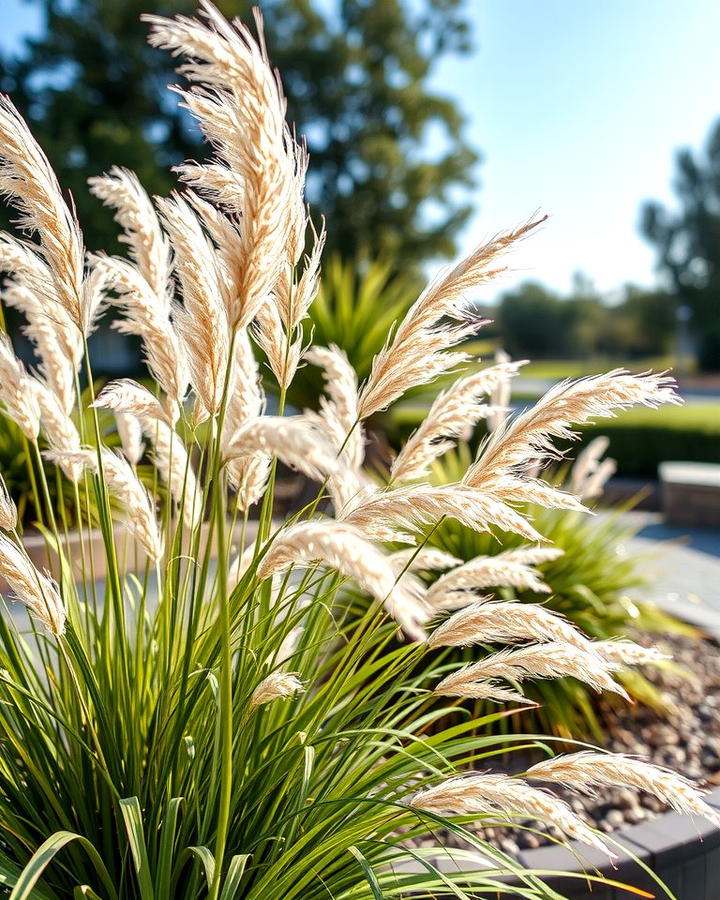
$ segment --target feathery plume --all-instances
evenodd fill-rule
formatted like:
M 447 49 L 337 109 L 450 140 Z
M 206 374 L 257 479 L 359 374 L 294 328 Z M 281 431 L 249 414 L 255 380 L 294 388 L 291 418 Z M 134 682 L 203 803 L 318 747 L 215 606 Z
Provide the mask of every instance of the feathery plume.
M 511 378 L 515 373 L 505 371 L 501 368 L 501 376 L 493 386 L 491 393 L 491 404 L 494 410 L 488 418 L 488 427 L 491 432 L 500 427 L 508 417 L 512 388 Z M 497 367 L 503 367 L 511 365 L 511 357 L 503 348 L 497 348 L 494 357 Z M 518 365 L 525 365 L 528 361 L 522 361 Z
M 291 265 L 284 266 L 274 290 L 273 295 L 282 319 L 290 332 L 300 324 L 316 296 L 320 285 L 320 263 L 326 237 L 324 225 L 318 233 L 310 219 L 304 220 L 304 212 L 301 233 L 306 231 L 305 221 L 311 226 L 313 245 L 311 252 L 305 256 L 303 271 L 299 279 L 294 279 Z M 294 259 L 294 250 L 288 249 L 289 260 Z M 298 241 L 299 247 L 302 251 L 302 244 Z
M 358 413 L 358 389 L 357 376 L 349 361 L 345 352 L 332 343 L 328 348 L 316 346 L 305 352 L 304 358 L 313 365 L 322 368 L 327 396 L 320 399 L 319 416 L 323 421 L 332 442 L 340 453 L 342 447 L 342 458 L 351 468 L 358 469 L 362 466 L 364 455 L 364 436 Z
M 14 421 L 29 440 L 34 441 L 38 436 L 40 425 L 40 411 L 32 381 L 24 366 L 16 357 L 9 337 L 0 331 L 0 400 L 4 403 L 8 417 Z
M 153 447 L 152 460 L 163 480 L 169 486 L 171 495 L 181 510 L 184 523 L 190 529 L 194 528 L 199 522 L 202 515 L 203 505 L 203 496 L 185 446 L 179 435 L 164 421 L 148 415 L 139 414 L 138 418 L 144 433 Z
M 493 413 L 494 407 L 480 402 L 502 378 L 510 378 L 522 363 L 504 363 L 459 379 L 450 389 L 438 395 L 422 423 L 411 436 L 395 459 L 391 471 L 391 480 L 396 481 L 413 480 L 425 476 L 435 460 L 454 447 L 457 439 L 468 440 L 476 424 Z
M 589 652 L 593 647 L 580 630 L 563 616 L 540 605 L 509 601 L 495 602 L 475 602 L 454 614 L 433 631 L 428 640 L 431 647 L 453 646 L 466 647 L 473 644 L 524 641 L 534 641 L 565 642 L 579 646 Z
M 426 570 L 433 570 L 450 569 L 463 563 L 461 559 L 437 548 L 429 546 L 418 548 L 412 547 L 391 553 L 389 560 L 395 571 L 399 573 L 406 569 L 411 572 Z
M 469 486 L 491 490 L 510 475 L 519 476 L 531 466 L 559 456 L 553 440 L 571 440 L 577 437 L 571 426 L 587 424 L 598 417 L 614 416 L 616 410 L 626 409 L 636 404 L 642 404 L 653 408 L 665 403 L 682 403 L 675 391 L 675 382 L 664 373 L 632 375 L 621 368 L 605 374 L 561 383 L 547 392 L 535 406 L 519 415 L 491 434 L 475 463 L 470 468 L 462 481 Z
M 53 295 L 54 287 L 49 269 L 36 253 L 24 244 L 8 236 L 0 235 L 0 267 L 13 272 L 13 279 L 7 282 L 3 291 L 3 300 L 10 306 L 22 312 L 26 320 L 23 332 L 33 344 L 40 359 L 39 369 L 46 383 L 55 393 L 67 414 L 72 411 L 75 401 L 75 375 L 83 355 L 82 335 L 59 303 L 49 303 L 47 298 Z M 3 250 L 15 248 L 19 254 L 4 254 Z
M 564 641 L 533 644 L 517 649 L 500 651 L 479 662 L 467 665 L 446 677 L 436 688 L 436 692 L 450 695 L 471 696 L 474 682 L 478 681 L 482 685 L 490 680 L 499 678 L 520 681 L 530 678 L 554 678 L 571 676 L 587 684 L 598 692 L 605 690 L 617 693 L 627 699 L 626 691 L 610 676 L 614 665 L 592 650 L 592 644 L 587 644 L 587 649 Z
M 191 206 L 186 200 L 175 193 L 171 198 L 159 198 L 157 204 L 174 252 L 174 266 L 182 287 L 183 305 L 177 304 L 174 309 L 175 329 L 184 346 L 192 384 L 208 416 L 220 409 L 229 355 L 229 335 L 227 318 L 222 299 L 228 289 L 212 246 Z
M 616 462 L 611 458 L 601 459 L 609 446 L 609 439 L 604 436 L 599 436 L 590 442 L 578 456 L 572 467 L 570 475 L 572 493 L 582 500 L 594 499 L 601 495 L 607 481 L 616 472 Z
M 601 850 L 613 858 L 612 854 L 601 839 L 574 813 L 568 804 L 546 791 L 534 788 L 521 779 L 490 773 L 473 773 L 468 775 L 455 776 L 435 786 L 420 791 L 412 797 L 410 804 L 413 808 L 441 814 L 464 815 L 475 814 L 539 820 L 552 824 L 569 837 Z
M 384 604 L 387 611 L 398 623 L 407 636 L 415 640 L 424 640 L 425 634 L 423 626 L 427 618 L 427 612 L 422 602 L 422 585 L 413 576 L 407 575 L 398 582 L 395 572 L 386 555 L 357 530 L 342 523 L 330 521 L 320 522 L 308 521 L 287 527 L 279 533 L 258 566 L 258 578 L 264 578 L 295 565 L 322 563 L 354 581 L 376 600 Z
M 172 295 L 170 250 L 168 242 L 160 226 L 153 204 L 134 173 L 127 169 L 114 165 L 105 175 L 88 179 L 90 191 L 107 206 L 115 210 L 115 220 L 124 231 L 119 240 L 127 245 L 138 270 L 153 291 L 159 303 L 167 309 Z
M 547 781 L 558 782 L 590 793 L 596 786 L 609 785 L 631 788 L 649 792 L 678 812 L 690 815 L 700 815 L 720 826 L 720 814 L 709 806 L 702 798 L 702 794 L 693 782 L 667 769 L 625 755 L 586 750 L 571 754 L 560 755 L 533 765 L 525 776 Z
M 594 650 L 611 663 L 621 666 L 655 665 L 672 658 L 669 654 L 664 653 L 656 647 L 645 647 L 630 640 L 622 639 L 611 639 L 600 641 L 594 641 L 592 645 Z
M 142 17 L 151 24 L 150 43 L 191 59 L 179 70 L 195 87 L 180 94 L 213 147 L 217 163 L 236 174 L 243 188 L 235 195 L 224 196 L 237 219 L 237 244 L 230 265 L 233 289 L 227 300 L 228 319 L 232 329 L 250 324 L 276 284 L 287 259 L 288 248 L 301 242 L 294 235 L 298 228 L 298 210 L 301 206 L 306 160 L 285 123 L 285 103 L 278 80 L 269 63 L 262 38 L 257 42 L 242 24 L 226 22 L 212 4 L 203 0 L 200 11 L 206 22 L 181 16 L 171 19 L 155 16 Z M 194 186 L 203 191 L 207 170 L 200 168 L 193 173 Z M 212 169 L 209 196 L 218 192 L 218 172 Z
M 262 415 L 265 408 L 265 397 L 257 364 L 246 329 L 239 329 L 235 335 L 231 381 L 223 424 L 222 443 L 224 453 L 230 447 L 233 437 L 243 424 Z M 271 457 L 262 452 L 229 459 L 226 466 L 228 480 L 237 493 L 238 506 L 243 512 L 260 499 L 264 492 L 270 470 Z
M 81 331 L 86 331 L 90 323 L 90 315 L 87 306 L 88 298 L 83 285 L 84 252 L 82 235 L 75 217 L 65 202 L 56 176 L 45 155 L 31 134 L 26 124 L 8 97 L 0 96 L 0 192 L 10 198 L 21 214 L 18 224 L 25 231 L 38 234 L 40 239 L 40 253 L 51 271 L 54 290 L 46 299 L 58 301 Z
M 426 598 L 427 602 L 438 608 L 448 608 L 457 603 L 463 603 L 463 597 L 457 593 L 469 590 L 480 590 L 490 587 L 512 587 L 537 593 L 550 593 L 550 589 L 531 565 L 523 560 L 517 550 L 502 552 L 493 556 L 479 556 L 461 565 L 442 576 L 430 587 Z M 555 548 L 526 548 L 541 553 L 544 549 L 544 555 L 539 558 L 550 561 L 562 555 L 562 551 Z
M 120 411 L 115 411 L 115 419 L 123 453 L 132 466 L 136 466 L 141 460 L 145 448 L 142 439 L 142 428 L 140 422 L 133 414 Z
M 293 342 L 283 326 L 278 309 L 272 302 L 259 307 L 252 329 L 253 336 L 256 342 L 267 356 L 268 362 L 280 388 L 287 388 L 293 380 L 300 361 L 302 349 L 302 332 Z
M 368 498 L 362 497 L 358 504 L 339 511 L 337 518 L 375 535 L 379 540 L 393 540 L 382 536 L 384 527 L 389 529 L 388 533 L 395 533 L 398 528 L 414 529 L 428 525 L 434 525 L 442 517 L 454 518 L 466 526 L 478 531 L 487 531 L 493 525 L 503 530 L 514 532 L 532 541 L 545 540 L 521 514 L 500 500 L 460 485 L 449 485 L 438 487 L 419 485 L 374 494 Z
M 335 451 L 323 433 L 303 416 L 260 416 L 247 421 L 235 433 L 226 448 L 225 455 L 227 459 L 241 458 L 260 453 L 268 457 L 276 456 L 285 464 L 314 480 L 321 481 L 340 468 Z
M 539 705 L 517 691 L 509 688 L 495 679 L 464 681 L 460 679 L 455 680 L 447 678 L 436 686 L 433 693 L 439 696 L 456 697 L 472 699 L 482 699 L 497 703 L 515 703 L 530 706 Z
M 122 508 L 125 512 L 125 521 L 128 528 L 145 550 L 151 559 L 159 560 L 163 552 L 163 544 L 152 501 L 148 492 L 127 460 L 106 447 L 101 447 L 101 456 L 103 477 L 109 492 L 119 500 Z M 87 469 L 97 474 L 99 473 L 97 450 L 83 449 L 75 452 L 67 452 L 51 450 L 44 454 L 49 461 L 61 464 L 80 463 Z
M 159 401 L 148 389 L 131 379 L 118 379 L 108 383 L 102 390 L 91 405 L 93 407 L 110 409 L 117 413 L 129 413 L 137 418 L 151 422 L 160 421 L 170 425 L 172 421 L 170 417 Z
M 411 387 L 429 381 L 470 358 L 465 353 L 448 351 L 477 330 L 477 322 L 469 323 L 465 295 L 472 289 L 490 280 L 502 270 L 495 265 L 501 255 L 543 221 L 543 217 L 492 239 L 478 248 L 454 267 L 432 280 L 408 311 L 392 338 L 374 359 L 371 372 L 361 391 L 359 403 L 360 417 L 365 418 L 387 407 Z M 440 325 L 443 319 L 455 320 L 455 325 Z
M 0 474 L 0 528 L 6 531 L 10 531 L 15 529 L 17 525 L 17 508 L 9 493 L 4 478 Z
M 11 540 L 5 534 L 0 534 L 0 574 L 7 582 L 18 598 L 43 625 L 55 636 L 61 636 L 65 631 L 66 610 L 56 583 L 46 575 L 37 570 L 25 553 Z
M 126 317 L 114 322 L 113 327 L 121 333 L 141 337 L 145 360 L 152 375 L 167 396 L 173 414 L 177 418 L 177 408 L 184 398 L 189 378 L 186 359 L 170 319 L 170 304 L 156 294 L 135 265 L 126 260 L 116 257 L 95 256 L 93 260 L 95 265 L 102 268 L 105 274 L 107 286 L 118 294 L 115 304 L 122 308 Z
M 261 681 L 250 696 L 249 707 L 251 712 L 260 706 L 281 698 L 289 698 L 296 694 L 304 691 L 304 686 L 296 673 L 274 672 Z
M 51 449 L 59 452 L 72 454 L 81 450 L 80 436 L 72 419 L 65 411 L 59 399 L 43 382 L 37 379 L 31 379 L 31 384 L 40 412 L 41 429 Z M 58 463 L 63 472 L 70 481 L 77 483 L 82 475 L 83 466 L 76 461 L 59 459 Z

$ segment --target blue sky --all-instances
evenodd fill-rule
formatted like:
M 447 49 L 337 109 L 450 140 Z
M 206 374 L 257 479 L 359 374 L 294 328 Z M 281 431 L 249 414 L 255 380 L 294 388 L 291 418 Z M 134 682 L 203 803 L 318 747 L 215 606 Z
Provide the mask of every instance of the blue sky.
M 472 141 L 483 151 L 484 160 L 478 171 L 480 186 L 470 199 L 477 211 L 462 238 L 463 250 L 495 231 L 522 221 L 537 208 L 552 216 L 541 233 L 524 243 L 514 260 L 516 271 L 504 277 L 504 288 L 530 276 L 561 290 L 569 289 L 573 272 L 583 270 L 604 293 L 628 281 L 649 285 L 654 282 L 654 253 L 637 232 L 640 202 L 653 197 L 672 202 L 673 155 L 678 146 L 701 146 L 712 122 L 720 115 L 720 3 L 713 0 L 504 0 L 469 0 L 467 9 L 475 31 L 476 51 L 469 57 L 445 61 L 434 76 L 435 87 L 458 98 L 468 117 Z M 0 0 L 3 24 L 0 46 L 16 47 L 23 36 L 41 27 L 36 6 L 21 0 Z

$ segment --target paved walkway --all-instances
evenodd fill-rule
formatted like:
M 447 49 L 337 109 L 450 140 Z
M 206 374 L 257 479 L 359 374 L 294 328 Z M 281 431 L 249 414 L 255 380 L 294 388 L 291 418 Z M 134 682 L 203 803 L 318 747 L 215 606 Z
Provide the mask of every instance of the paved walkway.
M 666 524 L 659 513 L 631 512 L 624 515 L 640 528 L 637 537 L 631 540 L 628 548 L 631 552 L 645 554 L 647 566 L 654 581 L 650 589 L 650 598 L 666 609 L 676 611 L 692 619 L 700 611 L 708 610 L 716 614 L 720 624 L 720 530 L 678 527 Z M 648 597 L 646 589 L 637 595 Z

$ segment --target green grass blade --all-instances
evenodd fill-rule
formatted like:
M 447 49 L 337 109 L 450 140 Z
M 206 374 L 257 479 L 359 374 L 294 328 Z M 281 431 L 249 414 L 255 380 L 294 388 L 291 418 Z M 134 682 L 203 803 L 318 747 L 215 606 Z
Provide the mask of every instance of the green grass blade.
M 142 820 L 142 814 L 138 797 L 131 797 L 120 800 L 120 805 L 135 866 L 142 900 L 154 900 L 154 893 L 149 868 L 149 864 Z

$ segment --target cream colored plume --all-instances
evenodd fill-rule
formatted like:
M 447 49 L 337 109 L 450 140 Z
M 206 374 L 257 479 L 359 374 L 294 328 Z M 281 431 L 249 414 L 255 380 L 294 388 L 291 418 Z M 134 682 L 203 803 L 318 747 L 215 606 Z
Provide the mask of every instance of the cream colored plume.
M 110 409 L 116 412 L 129 413 L 140 419 L 152 422 L 158 420 L 171 425 L 171 419 L 167 412 L 156 397 L 148 389 L 131 379 L 118 379 L 108 383 L 90 406 Z
M 432 647 L 453 646 L 466 647 L 475 644 L 526 641 L 544 642 L 565 642 L 579 646 L 587 652 L 591 652 L 595 645 L 591 645 L 586 636 L 562 615 L 537 604 L 509 601 L 493 602 L 475 602 L 458 611 L 435 629 L 427 640 Z
M 168 241 L 160 226 L 153 204 L 134 173 L 122 167 L 114 166 L 105 175 L 87 179 L 91 192 L 103 201 L 105 205 L 115 210 L 115 220 L 124 231 L 119 240 L 128 245 L 131 257 L 135 263 L 139 272 L 153 291 L 159 305 L 168 310 L 172 294 L 170 249 Z
M 10 531 L 15 529 L 17 525 L 17 509 L 15 504 L 10 495 L 4 479 L 0 474 L 0 528 L 6 531 Z
M 256 342 L 266 355 L 271 369 L 280 388 L 288 388 L 293 379 L 300 361 L 302 350 L 302 331 L 293 341 L 292 334 L 287 332 L 281 320 L 279 310 L 273 303 L 262 305 L 257 313 L 252 329 L 253 336 Z
M 335 450 L 322 432 L 303 416 L 260 416 L 245 422 L 235 433 L 226 448 L 225 455 L 229 460 L 262 454 L 268 457 L 276 457 L 289 466 L 310 478 L 321 482 L 329 475 L 339 470 L 340 466 Z
M 376 600 L 384 604 L 387 611 L 398 623 L 407 636 L 417 641 L 425 638 L 424 624 L 427 620 L 427 611 L 422 601 L 422 584 L 411 575 L 407 575 L 398 582 L 395 572 L 387 556 L 357 530 L 342 523 L 331 521 L 309 521 L 289 526 L 278 533 L 267 552 L 258 565 L 258 577 L 264 578 L 293 566 L 322 563 L 354 581 Z
M 54 290 L 46 299 L 50 301 L 56 300 L 80 330 L 85 331 L 89 328 L 92 315 L 88 305 L 93 299 L 84 286 L 84 252 L 82 236 L 76 219 L 64 199 L 54 171 L 17 110 L 7 97 L 0 95 L 0 192 L 10 197 L 21 214 L 18 225 L 24 231 L 37 234 L 40 240 L 40 254 L 51 272 Z
M 171 495 L 181 511 L 185 525 L 191 529 L 199 524 L 204 506 L 203 494 L 197 479 L 186 448 L 181 438 L 166 422 L 148 415 L 137 415 L 144 433 L 153 447 L 152 460 L 164 482 L 169 486 Z
M 499 651 L 483 660 L 463 667 L 445 678 L 436 688 L 436 692 L 444 695 L 473 696 L 473 686 L 477 681 L 482 688 L 490 681 L 500 678 L 521 681 L 531 678 L 555 678 L 571 676 L 587 684 L 598 692 L 605 690 L 617 693 L 628 699 L 626 692 L 612 677 L 611 671 L 615 666 L 592 650 L 592 643 L 587 649 L 562 641 L 534 644 L 517 649 Z
M 285 699 L 304 691 L 304 686 L 296 673 L 274 672 L 261 681 L 250 696 L 249 707 L 250 711 L 277 699 Z
M 41 430 L 51 449 L 62 454 L 67 453 L 72 454 L 81 450 L 81 443 L 78 431 L 72 419 L 65 411 L 58 397 L 39 379 L 32 379 L 31 384 L 40 412 Z M 58 458 L 58 464 L 68 479 L 76 484 L 82 475 L 83 465 L 71 459 L 65 460 Z
M 535 819 L 554 825 L 568 837 L 601 850 L 613 859 L 613 854 L 596 833 L 589 828 L 572 810 L 568 804 L 548 792 L 534 788 L 521 779 L 490 773 L 472 773 L 451 778 L 435 786 L 422 790 L 413 796 L 409 804 L 414 808 L 438 814 L 467 815 L 475 814 L 510 819 Z
M 410 572 L 425 570 L 434 570 L 449 569 L 462 564 L 462 560 L 442 550 L 429 546 L 419 547 L 412 547 L 391 553 L 388 560 L 398 574 L 406 570 Z
M 127 460 L 133 465 L 137 465 L 140 461 L 144 452 L 145 446 L 142 439 L 142 428 L 138 419 L 131 413 L 116 411 L 115 416 L 116 424 L 120 440 L 123 453 Z
M 599 497 L 602 493 L 607 482 L 615 472 L 617 467 L 615 460 L 608 458 L 602 458 L 609 445 L 609 439 L 604 436 L 599 436 L 590 442 L 578 456 L 571 469 L 570 476 L 572 493 L 582 500 L 590 500 Z
M 0 234 L 0 269 L 7 269 L 13 273 L 13 279 L 7 282 L 2 294 L 4 302 L 22 312 L 26 320 L 23 332 L 33 344 L 40 359 L 39 369 L 45 381 L 54 392 L 66 412 L 71 413 L 75 403 L 75 375 L 83 355 L 82 335 L 59 303 L 47 302 L 54 291 L 51 274 L 46 265 L 35 252 L 9 237 L 4 242 Z M 4 259 L 3 250 L 13 245 L 20 250 L 20 259 Z
M 331 440 L 342 457 L 351 468 L 358 469 L 362 466 L 364 458 L 364 437 L 362 425 L 359 421 L 357 376 L 344 351 L 335 345 L 328 347 L 314 346 L 304 354 L 304 359 L 323 370 L 323 374 L 327 396 L 320 399 L 319 415 L 324 423 Z
M 516 373 L 503 372 L 502 367 L 512 365 L 510 356 L 503 348 L 497 348 L 494 355 L 495 361 L 502 373 L 493 386 L 491 393 L 491 404 L 494 410 L 488 419 L 488 427 L 490 431 L 494 431 L 506 421 L 509 413 L 512 389 L 511 377 Z M 528 361 L 521 361 L 519 365 L 525 365 Z
M 632 375 L 619 368 L 603 375 L 588 377 L 572 382 L 563 382 L 546 393 L 535 406 L 510 420 L 494 432 L 483 447 L 477 461 L 470 467 L 463 480 L 465 484 L 486 490 L 501 489 L 503 482 L 510 480 L 521 481 L 519 476 L 531 466 L 559 456 L 554 444 L 555 440 L 573 440 L 576 436 L 572 426 L 586 424 L 600 417 L 614 416 L 616 410 L 626 409 L 636 404 L 656 407 L 664 403 L 682 403 L 675 391 L 675 382 L 664 373 Z
M 169 198 L 161 198 L 157 201 L 163 223 L 170 237 L 174 258 L 174 267 L 182 287 L 183 303 L 174 307 L 175 330 L 184 346 L 191 382 L 208 416 L 216 413 L 220 408 L 228 365 L 229 351 L 229 328 L 223 298 L 228 288 L 211 242 L 203 230 L 197 216 L 187 200 L 176 194 Z
M 14 421 L 29 440 L 33 441 L 38 437 L 40 426 L 40 412 L 32 380 L 22 363 L 16 357 L 8 335 L 0 331 L 0 401 L 4 404 L 8 417 Z
M 296 234 L 304 225 L 304 215 L 300 216 L 306 159 L 303 151 L 297 146 L 285 122 L 285 103 L 278 81 L 268 61 L 261 34 L 258 43 L 241 23 L 229 24 L 208 1 L 200 4 L 204 22 L 180 16 L 170 19 L 154 16 L 143 17 L 151 24 L 150 43 L 190 59 L 180 71 L 196 88 L 182 94 L 185 105 L 190 109 L 215 151 L 215 161 L 238 177 L 241 187 L 235 194 L 213 168 L 205 191 L 207 170 L 200 168 L 193 171 L 194 188 L 220 200 L 235 216 L 238 238 L 232 257 L 225 260 L 234 288 L 228 298 L 227 315 L 232 328 L 247 326 L 253 320 L 278 281 L 290 249 L 304 243 Z
M 245 423 L 262 415 L 265 408 L 265 395 L 256 359 L 246 329 L 240 329 L 235 333 L 231 381 L 223 424 L 222 446 L 225 453 L 231 445 L 233 437 Z M 261 452 L 228 459 L 226 470 L 230 484 L 236 490 L 239 508 L 244 511 L 263 496 L 270 469 L 271 455 Z
M 502 270 L 497 265 L 498 258 L 516 242 L 525 236 L 544 219 L 540 219 L 498 236 L 478 248 L 454 267 L 432 280 L 401 321 L 392 339 L 374 359 L 371 372 L 361 391 L 359 405 L 360 416 L 365 418 L 387 407 L 413 386 L 428 383 L 439 375 L 467 360 L 469 356 L 461 352 L 450 352 L 452 348 L 476 331 L 478 322 L 468 321 L 467 295 L 469 291 L 490 280 Z M 441 324 L 444 319 L 455 320 L 455 325 Z
M 492 526 L 516 533 L 532 541 L 542 541 L 543 537 L 534 528 L 523 515 L 501 500 L 461 485 L 449 485 L 438 487 L 420 485 L 412 487 L 396 489 L 374 494 L 368 498 L 362 497 L 359 503 L 339 511 L 337 517 L 382 540 L 393 540 L 383 534 L 396 534 L 399 529 L 406 529 L 410 532 L 421 527 L 435 524 L 443 517 L 453 518 L 470 528 L 480 531 L 487 531 Z
M 457 439 L 468 440 L 471 436 L 475 425 L 482 419 L 492 415 L 495 407 L 479 402 L 503 379 L 512 377 L 522 363 L 507 362 L 475 373 L 460 379 L 447 391 L 439 394 L 421 425 L 411 436 L 394 461 L 391 471 L 391 480 L 396 481 L 412 480 L 425 476 L 436 459 L 454 447 Z
M 702 794 L 693 782 L 667 769 L 625 755 L 592 751 L 581 751 L 576 753 L 557 756 L 534 765 L 527 771 L 526 776 L 546 781 L 557 782 L 592 793 L 594 788 L 608 785 L 631 788 L 651 793 L 680 813 L 703 816 L 720 827 L 720 813 L 710 807 L 702 798 Z
M 170 306 L 164 295 L 158 296 L 134 264 L 121 258 L 97 256 L 93 259 L 96 266 L 103 269 L 108 284 L 119 296 L 114 302 L 123 309 L 126 317 L 112 324 L 120 333 L 138 336 L 142 340 L 144 356 L 150 372 L 168 397 L 169 410 L 175 418 L 186 392 L 189 378 L 185 355 L 170 319 Z
M 672 658 L 671 655 L 665 653 L 655 647 L 646 647 L 627 639 L 612 639 L 592 642 L 594 650 L 611 663 L 623 666 L 648 665 L 656 665 Z
M 124 513 L 124 520 L 128 528 L 145 550 L 152 560 L 159 560 L 163 553 L 163 543 L 155 513 L 154 504 L 148 492 L 127 460 L 106 447 L 101 447 L 101 453 L 103 477 L 109 493 L 119 501 L 119 505 Z M 51 461 L 60 464 L 81 463 L 86 469 L 99 474 L 98 456 L 96 449 L 84 449 L 73 453 L 50 450 L 43 454 Z
M 24 551 L 5 535 L 0 533 L 0 574 L 7 582 L 18 598 L 41 623 L 55 636 L 63 635 L 65 628 L 66 610 L 57 585 L 51 578 L 37 570 Z
M 502 552 L 493 556 L 479 556 L 455 568 L 438 579 L 430 588 L 426 597 L 427 602 L 438 608 L 449 608 L 466 603 L 472 598 L 466 594 L 463 599 L 462 592 L 482 590 L 491 587 L 509 587 L 541 593 L 550 593 L 550 588 L 542 579 L 532 565 L 523 559 L 523 550 L 529 550 L 531 558 L 541 561 L 548 561 L 559 558 L 563 551 L 556 548 L 519 548 L 515 550 Z
M 317 294 L 320 284 L 320 264 L 326 236 L 324 226 L 318 234 L 309 218 L 307 221 L 311 228 L 313 243 L 311 253 L 305 256 L 303 269 L 300 278 L 294 278 L 291 264 L 285 266 L 275 287 L 274 296 L 282 320 L 291 332 L 302 322 Z M 290 247 L 288 257 L 293 260 L 293 251 Z M 302 243 L 298 247 L 302 251 Z M 301 233 L 304 234 L 304 226 Z

